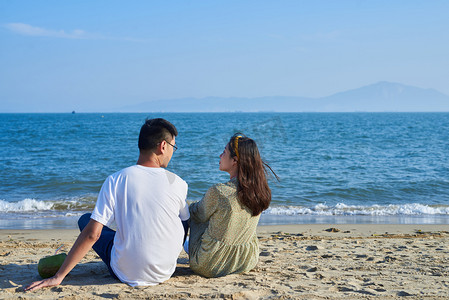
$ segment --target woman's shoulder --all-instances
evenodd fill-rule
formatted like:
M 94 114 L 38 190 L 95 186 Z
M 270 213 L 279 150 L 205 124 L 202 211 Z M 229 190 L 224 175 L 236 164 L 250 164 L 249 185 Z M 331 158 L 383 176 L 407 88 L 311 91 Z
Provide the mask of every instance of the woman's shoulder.
M 211 186 L 209 189 L 208 193 L 213 194 L 218 194 L 223 195 L 227 197 L 231 194 L 233 194 L 236 192 L 237 188 L 237 186 L 236 181 L 231 179 L 230 181 L 223 183 L 217 183 Z
M 222 183 L 217 183 L 213 185 L 212 185 L 210 189 L 220 190 L 223 189 L 236 189 L 237 187 L 237 182 L 235 178 L 232 179 L 226 182 Z

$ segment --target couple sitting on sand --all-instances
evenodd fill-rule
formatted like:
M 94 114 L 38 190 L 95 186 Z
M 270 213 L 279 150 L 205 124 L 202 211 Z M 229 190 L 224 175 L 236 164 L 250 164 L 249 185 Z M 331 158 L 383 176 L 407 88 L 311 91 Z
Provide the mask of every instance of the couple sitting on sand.
M 256 229 L 261 212 L 268 208 L 271 200 L 271 193 L 266 179 L 265 166 L 271 170 L 261 159 L 256 144 L 252 139 L 235 134 L 227 144 L 220 158 L 219 169 L 230 174 L 230 179 L 227 183 L 213 185 L 201 200 L 188 206 L 186 202 L 187 190 L 187 183 L 175 174 L 165 170 L 176 148 L 175 138 L 178 134 L 174 125 L 163 119 L 152 119 L 146 121 L 141 128 L 138 144 L 140 152 L 137 164 L 109 176 L 104 183 L 99 194 L 96 205 L 92 213 L 83 215 L 78 222 L 81 232 L 60 269 L 53 277 L 30 284 L 26 289 L 30 291 L 60 284 L 66 276 L 86 254 L 92 247 L 106 264 L 112 276 L 132 286 L 156 285 L 165 281 L 173 274 L 190 224 L 190 239 L 184 244 L 189 256 L 190 266 L 193 271 L 205 277 L 216 277 L 252 270 L 258 262 L 259 250 Z M 116 224 L 117 231 L 108 228 L 114 220 Z

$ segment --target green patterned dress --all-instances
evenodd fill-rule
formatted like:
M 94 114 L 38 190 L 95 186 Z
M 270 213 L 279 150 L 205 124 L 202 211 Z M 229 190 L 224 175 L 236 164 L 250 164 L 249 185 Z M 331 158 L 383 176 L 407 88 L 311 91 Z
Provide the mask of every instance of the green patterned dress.
M 207 192 L 201 201 L 191 204 L 189 208 L 191 216 L 190 223 L 189 254 L 190 266 L 193 271 L 205 277 L 218 277 L 233 273 L 238 273 L 248 271 L 254 268 L 258 262 L 259 252 L 259 247 L 256 230 L 260 215 L 252 216 L 251 211 L 239 203 L 237 196 L 237 179 L 232 179 L 226 183 L 213 185 Z

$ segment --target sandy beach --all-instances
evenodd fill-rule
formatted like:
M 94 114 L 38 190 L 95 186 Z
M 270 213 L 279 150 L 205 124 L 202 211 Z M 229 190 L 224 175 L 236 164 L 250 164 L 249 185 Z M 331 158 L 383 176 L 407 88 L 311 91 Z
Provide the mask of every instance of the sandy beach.
M 111 278 L 106 267 L 92 250 L 66 278 L 62 285 L 33 292 L 24 292 L 23 287 L 40 278 L 37 271 L 38 259 L 51 254 L 63 243 L 67 252 L 78 235 L 77 230 L 0 230 L 0 299 L 207 299 L 211 298 L 240 299 L 404 299 L 449 299 L 449 225 L 381 225 L 359 224 L 332 225 L 318 224 L 259 226 L 260 258 L 258 266 L 250 272 L 209 279 L 194 274 L 189 268 L 187 253 L 181 252 L 176 271 L 170 280 L 157 286 L 132 288 Z

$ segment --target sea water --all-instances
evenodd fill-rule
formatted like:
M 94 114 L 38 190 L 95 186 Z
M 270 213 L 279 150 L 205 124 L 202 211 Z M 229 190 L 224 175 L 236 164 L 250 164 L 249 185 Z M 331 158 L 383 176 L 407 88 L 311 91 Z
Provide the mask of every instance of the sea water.
M 270 175 L 269 182 L 272 192 L 272 202 L 269 209 L 263 213 L 260 224 L 313 223 L 384 223 L 449 224 L 449 113 L 160 113 L 134 114 L 128 113 L 106 114 L 97 113 L 77 114 L 0 114 L 0 228 L 76 228 L 76 217 L 92 210 L 102 183 L 108 175 L 136 163 L 138 155 L 137 141 L 140 128 L 146 118 L 164 117 L 174 124 L 179 132 L 176 142 L 178 147 L 167 169 L 182 177 L 189 184 L 188 201 L 200 200 L 211 184 L 228 181 L 229 175 L 218 170 L 219 155 L 234 132 L 241 132 L 256 140 L 263 158 L 280 177 L 280 182 Z

